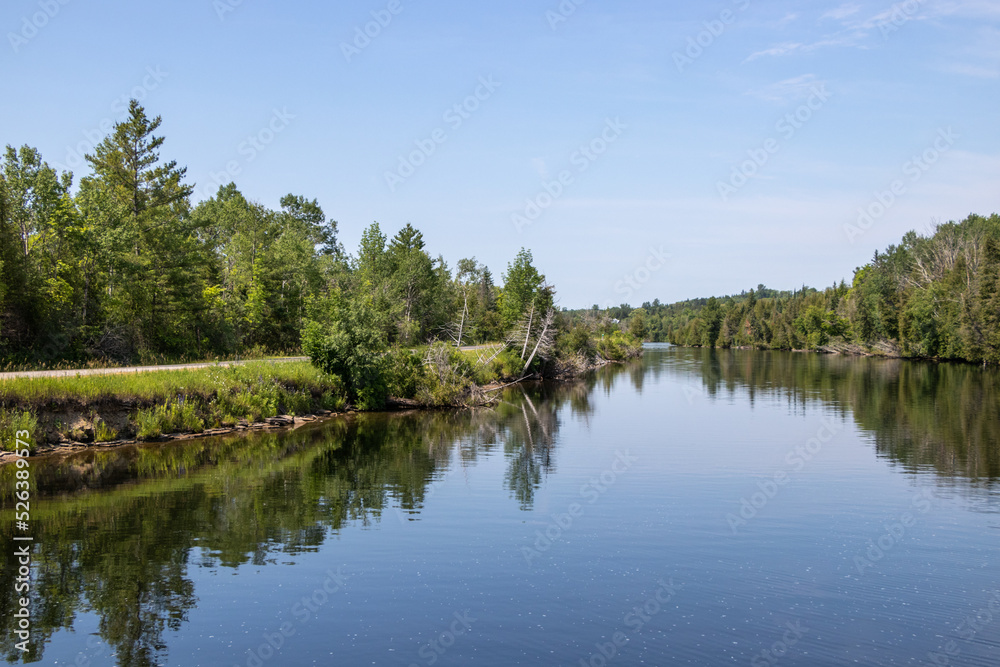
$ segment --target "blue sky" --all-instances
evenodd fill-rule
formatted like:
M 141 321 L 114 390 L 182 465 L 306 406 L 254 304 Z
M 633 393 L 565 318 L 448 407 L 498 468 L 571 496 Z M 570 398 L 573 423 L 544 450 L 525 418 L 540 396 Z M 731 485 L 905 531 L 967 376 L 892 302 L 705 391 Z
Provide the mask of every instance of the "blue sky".
M 409 222 L 423 231 L 429 250 L 451 262 L 474 254 L 499 276 L 521 246 L 529 247 L 566 307 L 734 293 L 761 283 L 777 288 L 831 285 L 910 229 L 926 229 L 934 222 L 1000 211 L 1000 1 L 800 2 L 739 0 L 699 3 L 585 0 L 444 2 L 397 0 L 265 3 L 260 0 L 181 0 L 123 3 L 95 0 L 8 0 L 0 10 L 3 144 L 36 146 L 50 164 L 72 167 L 78 179 L 88 171 L 78 160 L 133 95 L 162 120 L 163 156 L 185 165 L 201 199 L 216 190 L 215 181 L 233 180 L 247 196 L 274 208 L 286 192 L 317 198 L 353 252 L 364 227 L 376 219 L 390 234 Z

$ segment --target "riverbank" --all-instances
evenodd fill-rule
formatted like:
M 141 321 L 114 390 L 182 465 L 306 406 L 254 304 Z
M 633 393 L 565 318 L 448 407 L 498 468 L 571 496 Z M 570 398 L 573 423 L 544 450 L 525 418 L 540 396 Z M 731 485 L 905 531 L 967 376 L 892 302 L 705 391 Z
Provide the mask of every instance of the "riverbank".
M 339 377 L 323 373 L 308 361 L 289 361 L 279 364 L 261 361 L 239 365 L 112 375 L 16 378 L 0 382 L 0 440 L 8 450 L 16 431 L 28 431 L 32 454 L 43 455 L 71 452 L 93 447 L 117 447 L 140 442 L 158 442 L 247 431 L 289 428 L 334 415 L 356 412 Z M 541 371 L 525 376 L 509 354 L 486 360 L 478 349 L 452 355 L 449 361 L 434 363 L 433 355 L 420 356 L 413 350 L 394 352 L 385 377 L 390 391 L 383 409 L 389 411 L 490 405 L 497 400 L 497 391 L 506 384 L 526 379 L 570 379 L 605 364 L 640 355 L 641 346 L 620 349 L 620 360 L 577 355 L 545 364 Z M 0 452 L 0 464 L 13 457 Z

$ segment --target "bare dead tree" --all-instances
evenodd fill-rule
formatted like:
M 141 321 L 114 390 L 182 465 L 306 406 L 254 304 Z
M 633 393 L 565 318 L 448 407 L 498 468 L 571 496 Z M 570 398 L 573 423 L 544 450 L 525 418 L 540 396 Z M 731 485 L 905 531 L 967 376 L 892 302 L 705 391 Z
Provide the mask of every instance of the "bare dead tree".
M 493 353 L 487 359 L 484 354 L 479 354 L 477 360 L 477 366 L 482 366 L 490 363 L 502 352 L 508 347 L 506 341 L 495 348 L 491 348 L 487 351 Z
M 531 332 L 534 310 L 534 303 L 532 303 L 531 308 L 529 314 L 527 325 L 525 328 L 525 334 L 524 345 L 522 346 L 521 359 L 523 360 L 527 348 L 528 342 Z
M 543 359 L 547 359 L 554 345 L 555 333 L 554 320 L 555 322 L 555 315 L 554 310 L 550 309 L 545 316 L 542 329 L 537 338 L 535 346 L 525 364 L 525 375 L 527 371 L 536 355 Z

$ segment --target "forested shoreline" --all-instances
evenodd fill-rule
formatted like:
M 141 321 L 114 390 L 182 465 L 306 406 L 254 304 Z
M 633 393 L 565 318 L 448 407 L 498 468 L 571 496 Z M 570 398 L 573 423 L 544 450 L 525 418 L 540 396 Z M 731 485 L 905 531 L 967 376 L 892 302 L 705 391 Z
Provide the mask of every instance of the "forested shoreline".
M 961 221 L 938 225 L 927 237 L 912 231 L 882 252 L 876 251 L 871 262 L 855 270 L 851 284 L 842 281 L 822 290 L 806 287 L 791 291 L 777 291 L 761 285 L 737 295 L 696 299 L 669 304 L 648 301 L 636 310 L 626 305 L 610 310 L 626 329 L 647 340 L 685 346 L 824 351 L 997 364 L 1000 360 L 1000 215 L 971 215 Z
M 159 155 L 166 139 L 155 134 L 161 123 L 133 99 L 125 119 L 85 158 L 91 170 L 74 189 L 74 175 L 51 168 L 34 147 L 7 147 L 0 161 L 0 370 L 93 364 L 154 363 L 305 352 L 323 375 L 303 381 L 300 370 L 266 370 L 256 382 L 249 378 L 222 380 L 193 392 L 182 386 L 164 388 L 150 378 L 91 385 L 82 381 L 53 382 L 47 391 L 38 392 L 39 383 L 10 382 L 0 396 L 0 433 L 30 427 L 54 395 L 73 404 L 75 394 L 90 396 L 71 407 L 90 415 L 50 430 L 50 437 L 98 439 L 97 432 L 153 437 L 176 430 L 190 431 L 255 422 L 280 414 L 322 409 L 382 409 L 390 398 L 409 399 L 422 406 L 479 404 L 483 386 L 527 378 L 572 375 L 608 361 L 621 361 L 642 351 L 639 343 L 606 314 L 572 317 L 555 306 L 555 289 L 535 266 L 531 251 L 522 247 L 495 284 L 493 272 L 473 257 L 458 259 L 454 269 L 427 249 L 421 232 L 408 223 L 390 238 L 376 221 L 365 229 L 356 253 L 349 253 L 338 239 L 338 222 L 328 218 L 316 200 L 288 193 L 275 211 L 246 197 L 233 182 L 220 187 L 213 197 L 195 204 L 185 168 Z M 120 412 L 129 407 L 129 419 L 111 428 L 96 408 Z M 489 342 L 487 350 L 463 354 L 460 347 Z

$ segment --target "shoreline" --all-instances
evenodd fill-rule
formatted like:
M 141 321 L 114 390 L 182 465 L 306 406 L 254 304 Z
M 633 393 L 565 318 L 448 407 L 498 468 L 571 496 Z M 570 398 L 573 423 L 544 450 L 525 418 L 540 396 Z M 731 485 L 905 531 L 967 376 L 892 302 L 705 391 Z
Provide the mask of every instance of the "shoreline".
M 772 352 L 810 353 L 835 356 L 897 360 L 940 364 L 945 363 L 951 363 L 981 367 L 995 366 L 996 364 L 959 358 L 924 357 L 920 356 L 904 356 L 895 342 L 881 341 L 868 348 L 856 343 L 835 342 L 825 344 L 813 349 L 777 348 L 768 348 L 748 346 L 708 347 L 701 345 L 683 345 L 665 342 L 672 346 L 690 349 L 741 350 Z
M 349 405 L 343 410 L 315 410 L 300 415 L 280 414 L 254 421 L 243 419 L 232 425 L 208 428 L 198 431 L 177 431 L 146 438 L 132 436 L 99 442 L 92 440 L 75 440 L 58 431 L 51 422 L 60 423 L 59 416 L 73 417 L 75 423 L 87 420 L 83 415 L 90 406 L 82 404 L 74 405 L 61 405 L 56 402 L 49 402 L 47 410 L 40 410 L 36 413 L 39 423 L 38 431 L 45 432 L 55 429 L 60 438 L 54 441 L 50 439 L 37 443 L 29 459 L 53 458 L 67 456 L 91 450 L 109 450 L 139 445 L 158 444 L 254 432 L 293 430 L 307 424 L 359 414 L 393 414 L 416 411 L 437 410 L 456 410 L 487 407 L 495 403 L 495 399 L 486 400 L 486 396 L 523 382 L 541 381 L 554 382 L 567 382 L 580 378 L 585 374 L 611 364 L 625 363 L 625 361 L 601 359 L 582 366 L 567 366 L 559 368 L 553 376 L 546 377 L 533 374 L 508 383 L 495 382 L 471 388 L 469 397 L 479 396 L 479 401 L 467 404 L 439 405 L 425 404 L 413 399 L 389 397 L 384 408 L 377 410 L 359 410 Z M 107 415 L 119 423 L 130 423 L 136 407 L 134 400 L 104 399 L 101 420 Z M 13 451 L 1 450 L 0 455 L 0 467 L 13 463 L 18 457 Z

